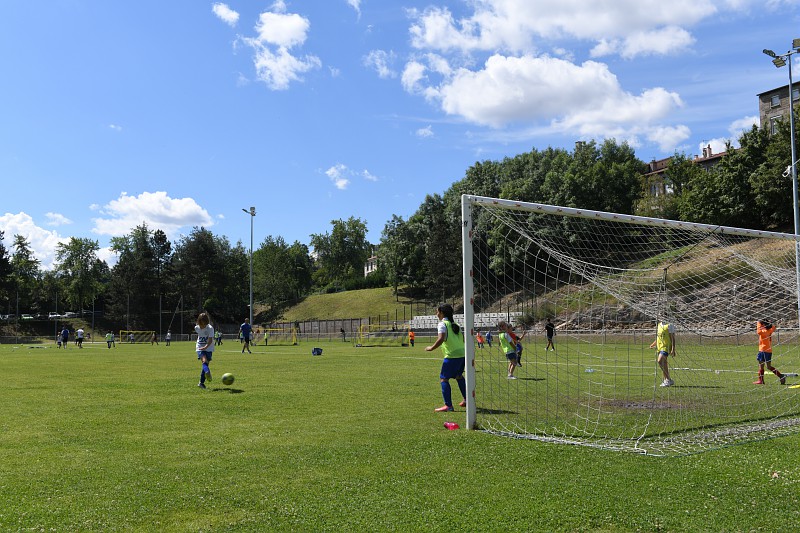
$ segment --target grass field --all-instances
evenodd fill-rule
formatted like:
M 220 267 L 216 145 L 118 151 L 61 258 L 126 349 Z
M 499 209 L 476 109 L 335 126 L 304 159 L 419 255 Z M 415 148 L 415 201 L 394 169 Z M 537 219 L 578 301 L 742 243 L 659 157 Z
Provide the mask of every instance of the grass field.
M 311 357 L 312 344 L 256 349 L 252 355 L 241 354 L 238 342 L 227 342 L 217 349 L 211 366 L 214 378 L 207 391 L 196 388 L 200 368 L 190 343 L 122 346 L 109 350 L 100 343 L 70 349 L 0 345 L 0 369 L 5 380 L 0 390 L 0 530 L 275 531 L 575 531 L 699 531 L 797 530 L 800 519 L 800 434 L 676 458 L 658 458 L 498 437 L 477 431 L 443 429 L 444 420 L 464 423 L 464 409 L 445 415 L 432 412 L 441 402 L 438 381 L 440 354 L 424 352 L 424 339 L 414 348 L 356 348 L 344 343 L 322 343 L 323 356 Z M 237 376 L 229 388 L 218 381 L 225 371 Z

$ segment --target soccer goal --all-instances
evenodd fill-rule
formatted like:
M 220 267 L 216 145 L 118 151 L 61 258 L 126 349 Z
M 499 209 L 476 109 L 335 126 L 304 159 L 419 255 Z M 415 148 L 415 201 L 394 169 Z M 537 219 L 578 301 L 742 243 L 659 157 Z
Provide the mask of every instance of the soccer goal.
M 468 403 L 467 426 L 506 436 L 658 455 L 680 455 L 800 431 L 800 354 L 798 336 L 796 245 L 795 235 L 680 222 L 464 195 L 462 199 L 465 326 L 474 335 L 475 313 L 516 312 L 516 331 L 527 330 L 523 359 L 512 380 L 507 378 L 507 360 L 498 343 L 478 350 L 467 342 L 467 381 L 475 401 Z M 772 364 L 785 378 L 785 385 L 767 369 L 763 385 L 755 384 L 758 368 L 756 322 L 763 319 L 778 325 L 772 339 Z M 671 385 L 665 383 L 653 343 L 659 321 L 675 326 L 676 355 L 668 358 Z M 554 349 L 546 350 L 545 326 L 550 317 L 555 327 Z
M 378 324 L 360 324 L 358 335 L 355 340 L 356 346 L 370 347 L 379 346 L 408 346 L 410 328 L 409 323 Z
M 273 346 L 298 345 L 299 342 L 297 332 L 295 328 L 266 328 L 261 330 L 263 333 L 260 339 L 253 339 L 256 344 L 260 343 L 267 346 Z
M 148 331 L 132 330 L 120 330 L 118 339 L 116 339 L 117 342 L 126 343 L 150 343 L 155 333 L 153 330 Z

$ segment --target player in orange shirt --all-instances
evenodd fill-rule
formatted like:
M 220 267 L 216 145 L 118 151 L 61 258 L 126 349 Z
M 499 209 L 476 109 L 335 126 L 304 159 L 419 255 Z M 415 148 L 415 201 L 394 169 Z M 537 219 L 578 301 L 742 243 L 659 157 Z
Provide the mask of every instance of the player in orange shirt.
M 779 378 L 781 385 L 785 384 L 785 376 L 778 371 L 771 363 L 772 355 L 772 335 L 777 328 L 767 320 L 761 320 L 757 322 L 757 333 L 759 337 L 759 351 L 757 355 L 757 360 L 759 364 L 758 377 L 754 384 L 764 384 L 764 369 L 765 365 L 771 371 Z

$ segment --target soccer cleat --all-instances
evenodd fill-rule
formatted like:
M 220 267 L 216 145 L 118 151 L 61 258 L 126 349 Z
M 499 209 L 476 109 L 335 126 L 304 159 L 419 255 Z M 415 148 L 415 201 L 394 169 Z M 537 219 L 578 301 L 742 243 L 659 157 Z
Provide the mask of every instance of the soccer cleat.
M 512 375 L 508 375 L 507 378 L 507 379 L 511 380 L 515 380 L 517 379 L 516 377 Z
M 466 407 L 467 403 L 466 400 L 464 400 L 459 403 L 460 408 L 461 407 Z
M 780 383 L 781 385 L 785 385 L 786 383 L 786 376 L 784 375 L 780 375 Z
M 446 405 L 443 406 L 435 409 L 433 410 L 436 412 L 445 412 L 454 411 L 454 408 L 450 406 Z
M 763 385 L 764 383 L 763 379 L 760 378 L 753 382 L 753 384 L 759 385 Z
M 202 383 L 198 383 L 198 387 L 202 389 L 206 389 L 206 386 Z
M 674 385 L 674 381 L 670 379 L 665 379 L 661 384 L 660 386 L 663 387 L 669 387 L 673 385 Z

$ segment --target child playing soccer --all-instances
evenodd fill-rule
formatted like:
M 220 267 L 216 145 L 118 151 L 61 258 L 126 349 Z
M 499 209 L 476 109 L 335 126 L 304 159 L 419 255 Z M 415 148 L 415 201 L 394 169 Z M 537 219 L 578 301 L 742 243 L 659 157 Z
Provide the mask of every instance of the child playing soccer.
M 212 359 L 212 355 L 214 348 L 214 329 L 210 324 L 209 315 L 205 312 L 201 312 L 198 316 L 195 330 L 197 334 L 196 351 L 198 360 L 200 360 L 202 364 L 200 379 L 198 387 L 202 389 L 206 389 L 205 380 L 212 381 L 209 365 Z
M 513 334 L 511 326 L 505 321 L 500 321 L 498 325 L 500 345 L 508 361 L 508 379 L 517 379 L 513 374 L 518 364 L 516 348 L 517 340 L 516 336 Z
M 757 333 L 759 337 L 759 351 L 757 355 L 757 360 L 759 364 L 758 377 L 754 384 L 764 385 L 764 369 L 765 365 L 771 371 L 779 378 L 781 384 L 785 385 L 785 376 L 778 371 L 771 363 L 772 357 L 772 334 L 777 328 L 767 320 L 761 320 L 757 322 Z

